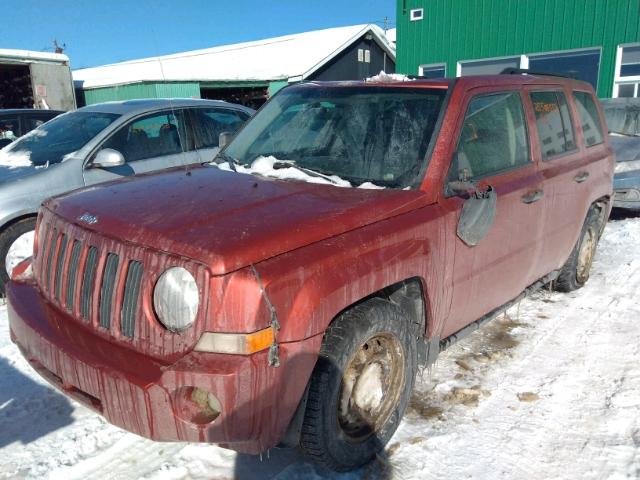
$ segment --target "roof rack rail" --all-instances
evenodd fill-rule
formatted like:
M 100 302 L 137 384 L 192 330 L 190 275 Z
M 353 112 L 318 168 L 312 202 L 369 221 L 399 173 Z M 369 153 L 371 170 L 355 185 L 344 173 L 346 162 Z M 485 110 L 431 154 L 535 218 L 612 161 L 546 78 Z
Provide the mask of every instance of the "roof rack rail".
M 571 75 L 556 73 L 548 72 L 534 71 L 527 69 L 517 68 L 511 67 L 507 67 L 500 72 L 500 74 L 524 74 L 544 76 L 549 76 L 565 78 L 576 79 L 576 77 Z

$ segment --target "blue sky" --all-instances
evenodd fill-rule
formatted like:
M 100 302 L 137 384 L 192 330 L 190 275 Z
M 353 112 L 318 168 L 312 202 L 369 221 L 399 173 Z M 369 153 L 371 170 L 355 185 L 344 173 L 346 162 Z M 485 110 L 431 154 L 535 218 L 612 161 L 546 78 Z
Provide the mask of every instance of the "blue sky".
M 381 23 L 385 16 L 395 23 L 395 0 L 230 0 L 172 0 L 74 0 L 20 0 L 9 2 L 3 9 L 3 20 L 0 25 L 0 48 L 12 48 L 52 52 L 53 39 L 66 44 L 65 53 L 70 57 L 73 69 L 98 65 L 136 58 L 172 53 L 311 30 L 364 23 Z

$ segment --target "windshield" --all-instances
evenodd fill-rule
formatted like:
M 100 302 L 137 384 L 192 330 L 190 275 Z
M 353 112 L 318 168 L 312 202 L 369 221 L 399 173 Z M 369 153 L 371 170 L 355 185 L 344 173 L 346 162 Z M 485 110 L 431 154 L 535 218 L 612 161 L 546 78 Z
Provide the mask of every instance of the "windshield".
M 636 98 L 621 98 L 619 99 L 607 99 L 602 101 L 607 124 L 610 132 L 625 135 L 640 136 L 640 99 Z
M 421 170 L 445 95 L 444 90 L 395 87 L 292 87 L 275 96 L 238 134 L 224 152 L 225 156 L 242 165 L 250 165 L 257 159 L 272 157 L 280 161 L 291 161 L 297 166 L 326 175 L 338 176 L 355 186 L 368 182 L 381 186 L 400 188 L 412 186 Z
M 39 166 L 61 162 L 65 156 L 78 150 L 88 143 L 93 138 L 119 117 L 118 114 L 76 111 L 58 117 L 42 125 L 16 141 L 0 153 L 0 162 L 16 166 Z

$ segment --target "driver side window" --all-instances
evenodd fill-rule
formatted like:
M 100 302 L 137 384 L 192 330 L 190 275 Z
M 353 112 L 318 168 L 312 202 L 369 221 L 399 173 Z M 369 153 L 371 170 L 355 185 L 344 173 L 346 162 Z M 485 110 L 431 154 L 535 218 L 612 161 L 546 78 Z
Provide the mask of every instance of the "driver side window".
M 123 127 L 104 143 L 102 147 L 117 150 L 124 156 L 126 162 L 182 153 L 185 139 L 184 128 L 183 111 L 165 111 L 136 119 Z
M 473 98 L 468 106 L 459 138 L 449 171 L 448 180 L 453 181 L 465 178 L 472 180 L 509 170 L 515 167 L 531 163 L 525 117 L 519 92 L 502 93 L 482 95 Z

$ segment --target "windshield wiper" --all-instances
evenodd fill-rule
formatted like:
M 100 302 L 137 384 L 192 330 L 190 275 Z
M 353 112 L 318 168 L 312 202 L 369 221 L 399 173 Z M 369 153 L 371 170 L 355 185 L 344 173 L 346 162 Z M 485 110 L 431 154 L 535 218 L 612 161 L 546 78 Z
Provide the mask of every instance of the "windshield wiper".
M 335 185 L 343 186 L 331 176 L 299 165 L 293 160 L 278 160 L 274 162 L 273 167 L 275 169 L 290 167 L 294 168 L 305 173 L 310 176 L 318 178 L 322 178 L 326 180 Z

